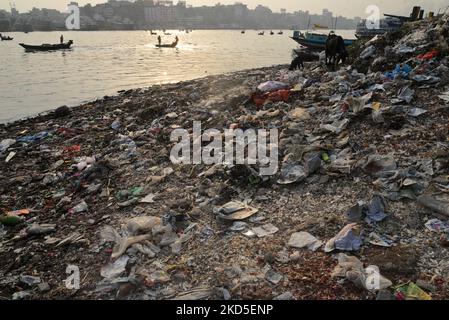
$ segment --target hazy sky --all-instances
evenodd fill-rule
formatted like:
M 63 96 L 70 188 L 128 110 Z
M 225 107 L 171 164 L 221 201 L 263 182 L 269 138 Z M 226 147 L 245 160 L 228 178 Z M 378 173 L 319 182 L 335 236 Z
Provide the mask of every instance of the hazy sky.
M 409 14 L 413 5 L 420 5 L 427 10 L 431 10 L 438 11 L 439 8 L 449 6 L 449 0 L 242 0 L 238 0 L 246 4 L 252 9 L 258 4 L 266 5 L 275 11 L 279 11 L 280 8 L 285 8 L 289 11 L 304 10 L 309 10 L 312 12 L 321 12 L 322 8 L 327 8 L 336 13 L 347 17 L 360 16 L 365 16 L 365 9 L 368 5 L 375 4 L 384 12 L 402 14 Z M 27 11 L 33 7 L 43 7 L 64 10 L 69 1 L 65 0 L 0 0 L 0 8 L 5 9 L 9 9 L 9 2 L 15 3 L 18 10 L 22 12 Z M 187 3 L 193 5 L 213 5 L 219 2 L 223 4 L 232 4 L 237 0 L 187 0 Z M 83 5 L 89 2 L 93 4 L 106 2 L 106 0 L 78 0 L 79 5 Z

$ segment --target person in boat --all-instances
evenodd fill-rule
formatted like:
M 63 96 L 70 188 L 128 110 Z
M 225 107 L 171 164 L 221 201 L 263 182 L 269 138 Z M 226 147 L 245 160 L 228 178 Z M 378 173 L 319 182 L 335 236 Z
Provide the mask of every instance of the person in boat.
M 60 37 L 60 44 L 63 44 L 64 42 L 64 38 L 62 34 Z
M 161 37 L 159 34 L 158 39 L 158 44 L 161 45 Z
M 177 37 L 176 35 L 175 40 L 172 44 L 176 46 L 179 41 L 178 35 Z

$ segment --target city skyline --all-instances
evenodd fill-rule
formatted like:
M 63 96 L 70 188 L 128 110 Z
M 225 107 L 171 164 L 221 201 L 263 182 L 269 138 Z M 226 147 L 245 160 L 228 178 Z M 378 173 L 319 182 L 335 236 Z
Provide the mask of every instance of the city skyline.
M 365 10 L 367 6 L 374 4 L 380 8 L 381 12 L 408 15 L 412 6 L 419 5 L 426 9 L 426 11 L 438 11 L 438 9 L 449 6 L 449 0 L 402 0 L 398 1 L 382 0 L 373 1 L 369 0 L 317 0 L 313 2 L 302 0 L 293 1 L 291 0 L 247 0 L 242 2 L 248 5 L 248 8 L 255 8 L 258 4 L 270 7 L 273 11 L 278 12 L 283 8 L 290 12 L 301 10 L 307 10 L 313 13 L 321 13 L 322 9 L 326 8 L 338 15 L 349 17 L 354 17 L 358 16 L 362 17 L 366 16 Z M 69 1 L 63 0 L 0 0 L 0 9 L 10 10 L 10 2 L 15 4 L 16 8 L 21 12 L 30 11 L 33 7 L 54 9 L 61 10 L 65 9 Z M 195 6 L 207 5 L 208 6 L 214 5 L 219 2 L 223 4 L 234 4 L 236 0 L 190 0 L 187 4 Z M 107 2 L 107 0 L 79 0 L 78 3 L 82 6 L 90 3 L 93 5 Z M 350 7 L 349 2 L 352 2 Z
M 154 4 L 152 0 L 135 2 L 121 1 L 113 1 L 101 4 L 80 6 L 80 30 L 127 30 L 163 28 L 230 29 L 305 29 L 316 24 L 333 28 L 337 28 L 346 29 L 354 29 L 361 18 L 349 18 L 337 15 L 324 8 L 320 14 L 312 14 L 307 11 L 286 12 L 285 9 L 280 13 L 273 12 L 269 7 L 259 5 L 254 9 L 249 9 L 246 4 L 238 3 L 229 5 L 196 6 L 188 5 L 185 1 L 174 4 L 170 1 L 165 1 L 162 5 Z M 40 8 L 34 8 L 29 12 L 18 12 L 14 9 L 10 14 L 6 11 L 0 11 L 0 31 L 42 31 L 61 30 L 66 27 L 65 23 L 67 14 L 56 9 Z

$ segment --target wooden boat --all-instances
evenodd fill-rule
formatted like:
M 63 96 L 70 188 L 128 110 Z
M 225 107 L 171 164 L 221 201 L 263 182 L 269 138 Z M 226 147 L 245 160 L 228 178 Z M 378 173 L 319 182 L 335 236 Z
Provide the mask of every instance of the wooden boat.
M 245 31 L 243 30 L 242 29 L 241 34 L 245 34 Z
M 18 44 L 23 47 L 26 51 L 46 51 L 63 50 L 70 49 L 70 48 L 73 43 L 72 39 L 66 43 L 58 44 L 52 44 L 32 45 L 27 45 L 22 43 Z
M 314 24 L 314 28 L 317 30 L 325 30 L 329 29 L 329 27 L 317 24 Z
M 366 20 L 364 20 L 357 25 L 356 30 L 356 36 L 358 39 L 363 38 L 370 39 L 378 35 L 382 35 L 388 32 L 394 32 L 400 30 L 405 21 L 401 20 L 401 19 L 385 15 L 387 18 L 379 20 L 379 28 L 368 28 L 366 25 Z
M 283 31 L 280 31 L 276 34 L 280 35 L 283 35 Z
M 14 39 L 8 36 L 6 37 L 1 36 L 1 40 L 4 41 L 10 41 Z
M 257 35 L 263 36 L 264 34 L 264 30 L 263 32 L 261 32 Z
M 272 31 L 270 31 L 270 35 L 274 35 L 274 32 Z
M 156 44 L 155 46 L 158 48 L 175 48 L 177 46 L 178 42 L 179 41 L 176 41 L 170 44 Z
M 155 46 L 159 48 L 174 48 L 178 45 L 175 43 L 171 43 L 173 44 L 160 44 L 162 45 L 156 44 Z
M 329 35 L 324 34 L 307 32 L 303 34 L 299 31 L 295 31 L 292 39 L 301 45 L 312 50 L 325 50 L 326 46 L 326 42 Z M 344 39 L 345 45 L 350 46 L 357 40 L 348 39 Z

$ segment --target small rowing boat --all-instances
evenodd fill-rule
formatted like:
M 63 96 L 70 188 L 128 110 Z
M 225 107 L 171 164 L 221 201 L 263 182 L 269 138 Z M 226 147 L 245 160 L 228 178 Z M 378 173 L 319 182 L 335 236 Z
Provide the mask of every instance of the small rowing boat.
M 66 43 L 56 44 L 52 44 L 32 45 L 27 45 L 22 43 L 18 44 L 23 47 L 26 51 L 46 51 L 63 50 L 70 49 L 70 48 L 73 43 L 72 39 Z
M 156 44 L 155 46 L 159 48 L 175 48 L 177 45 L 177 43 L 173 43 L 171 44 Z
M 155 46 L 158 48 L 175 48 L 177 45 L 179 40 L 177 36 L 175 40 L 173 43 L 169 44 L 156 44 Z

